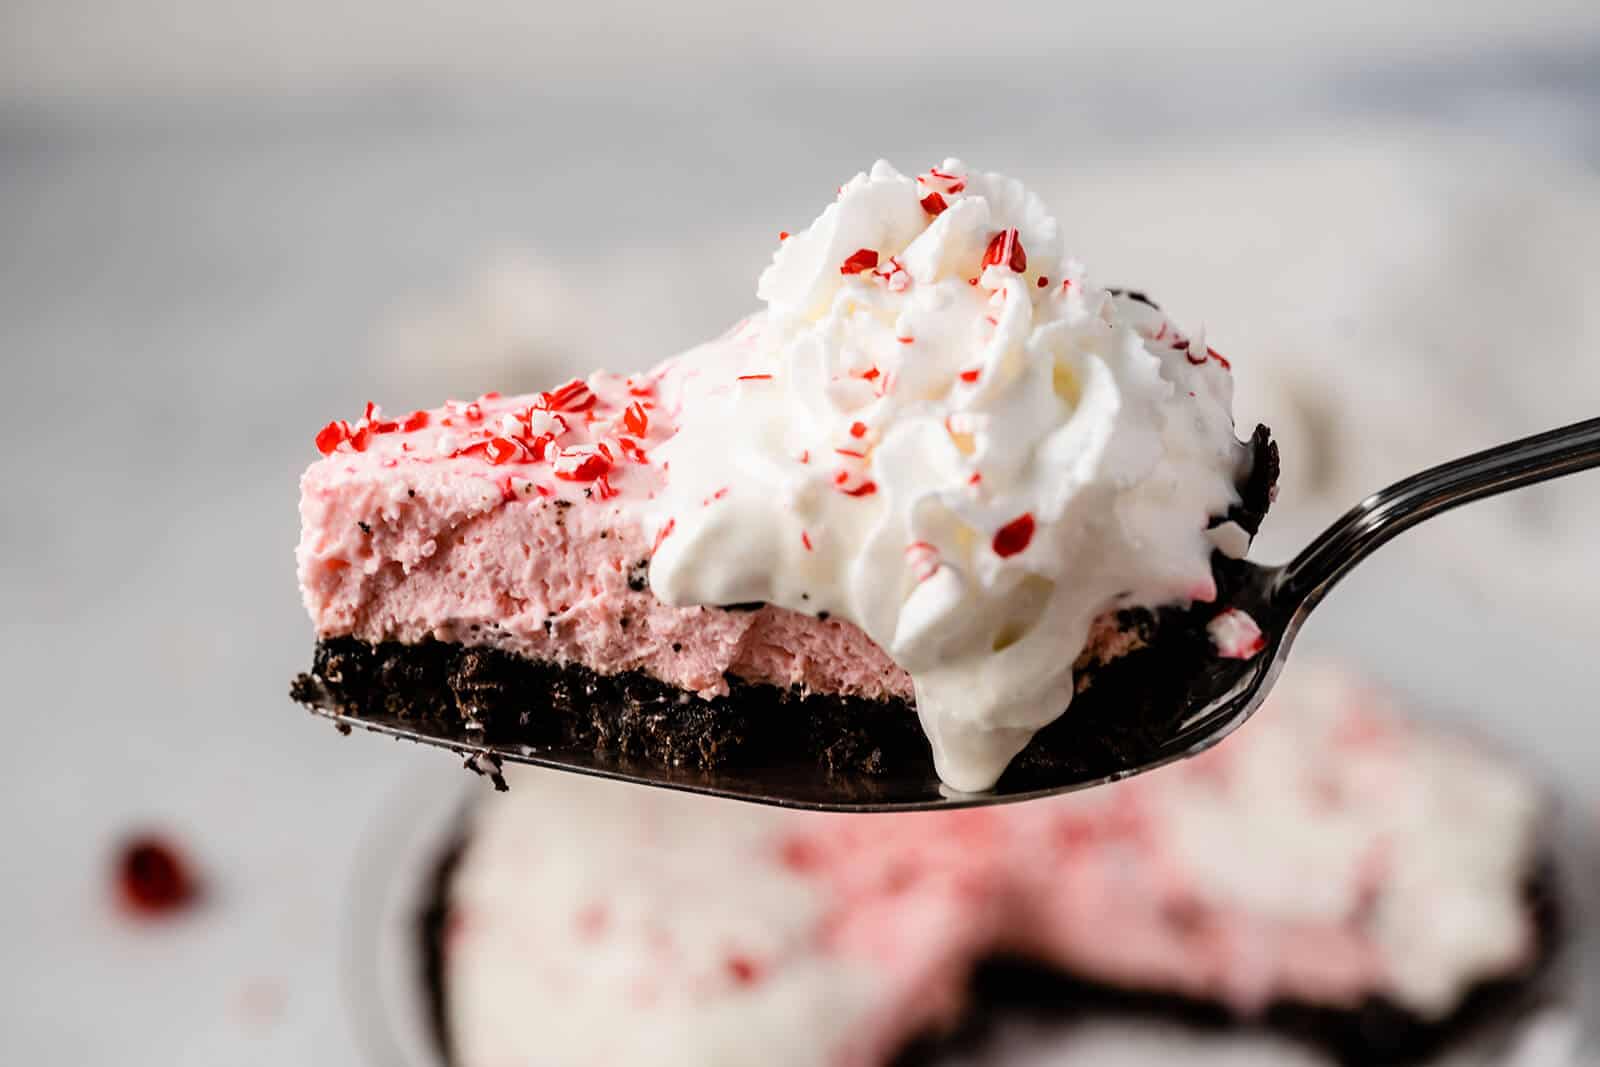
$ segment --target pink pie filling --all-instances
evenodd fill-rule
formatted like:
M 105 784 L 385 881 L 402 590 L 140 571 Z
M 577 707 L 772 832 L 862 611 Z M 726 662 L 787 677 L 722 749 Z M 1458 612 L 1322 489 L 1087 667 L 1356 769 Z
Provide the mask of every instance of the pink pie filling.
M 306 471 L 301 482 L 301 539 L 296 554 L 303 597 L 319 637 L 352 636 L 368 642 L 440 640 L 502 649 L 537 661 L 578 664 L 604 674 L 641 671 L 706 697 L 727 691 L 726 677 L 880 700 L 914 698 L 911 678 L 854 624 L 769 606 L 746 610 L 667 606 L 650 593 L 644 569 L 654 548 L 641 526 L 642 510 L 670 475 L 651 462 L 649 449 L 674 432 L 663 409 L 654 406 L 655 383 L 600 374 L 552 393 L 507 398 L 494 395 L 388 421 L 377 410 L 353 426 L 331 423 L 317 442 L 327 453 Z M 529 415 L 560 434 L 540 454 L 527 448 Z M 1108 619 L 1096 632 L 1096 648 L 1114 648 L 1115 630 Z M 507 417 L 520 421 L 512 438 Z

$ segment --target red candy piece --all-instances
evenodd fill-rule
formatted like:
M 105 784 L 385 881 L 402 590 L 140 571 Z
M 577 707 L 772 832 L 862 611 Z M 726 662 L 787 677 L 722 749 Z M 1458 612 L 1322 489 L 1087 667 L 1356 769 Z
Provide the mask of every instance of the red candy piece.
M 486 445 L 484 454 L 491 464 L 500 465 L 517 458 L 522 450 L 520 445 L 516 442 L 507 438 L 498 436 L 491 439 Z
M 1027 260 L 1025 252 L 1019 238 L 1019 230 L 1012 228 L 996 234 L 989 243 L 982 262 L 985 267 L 993 265 L 1005 265 L 1014 272 L 1021 273 L 1026 270 Z
M 342 442 L 348 439 L 349 431 L 347 424 L 340 420 L 334 420 L 327 424 L 315 437 L 315 443 L 321 455 L 328 455 L 335 451 Z
M 648 425 L 648 417 L 642 405 L 636 401 L 624 409 L 623 418 L 624 424 L 631 434 L 641 437 L 646 434 Z
M 879 261 L 879 255 L 877 251 L 872 249 L 859 249 L 844 261 L 840 268 L 840 273 L 846 275 L 858 274 L 862 272 L 876 267 Z
M 661 527 L 656 536 L 652 548 L 652 555 L 658 550 L 663 542 L 672 532 L 675 527 L 675 518 L 669 518 L 667 522 Z
M 541 393 L 540 398 L 542 407 L 547 410 L 558 412 L 576 413 L 590 410 L 597 402 L 597 398 L 584 381 L 575 379 L 553 392 Z
M 133 913 L 146 916 L 167 915 L 191 905 L 198 895 L 196 882 L 181 854 L 173 846 L 157 837 L 145 835 L 133 839 L 126 844 L 118 857 L 116 873 L 118 894 L 123 905 Z
M 1034 534 L 1036 525 L 1032 513 L 1024 513 L 1000 528 L 995 534 L 992 541 L 992 548 L 997 555 L 1003 558 L 1014 556 L 1027 548 Z
M 944 212 L 948 207 L 947 203 L 941 194 L 934 192 L 921 199 L 920 204 L 928 214 L 936 217 Z
M 762 968 L 754 960 L 744 956 L 736 955 L 728 957 L 726 965 L 729 974 L 736 984 L 747 986 L 752 985 L 759 981 L 762 976 Z
M 597 451 L 586 456 L 574 464 L 568 465 L 565 460 L 558 463 L 554 470 L 555 477 L 568 481 L 586 482 L 595 480 L 608 472 L 612 462 L 603 454 Z

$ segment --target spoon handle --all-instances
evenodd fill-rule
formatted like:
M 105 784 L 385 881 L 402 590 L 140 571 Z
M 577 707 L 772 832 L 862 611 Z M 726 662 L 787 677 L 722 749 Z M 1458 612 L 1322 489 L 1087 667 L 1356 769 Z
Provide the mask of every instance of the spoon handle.
M 1519 440 L 1428 469 L 1374 493 L 1344 515 L 1284 567 L 1275 592 L 1279 602 L 1299 613 L 1310 610 L 1345 573 L 1395 536 L 1428 518 L 1460 505 L 1539 482 L 1600 466 L 1600 418 L 1594 418 Z

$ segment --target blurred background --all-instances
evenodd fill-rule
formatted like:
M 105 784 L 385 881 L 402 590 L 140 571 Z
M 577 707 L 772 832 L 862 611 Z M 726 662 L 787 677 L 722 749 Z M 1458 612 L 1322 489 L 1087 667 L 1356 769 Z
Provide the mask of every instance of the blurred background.
M 11 739 L 0 758 L 9 860 L 0 887 L 0 1041 L 9 1063 L 367 1063 L 346 980 L 359 877 L 385 815 L 420 777 L 455 775 L 447 756 L 336 733 L 288 703 L 285 687 L 312 647 L 293 581 L 297 483 L 317 427 L 375 400 L 394 410 L 549 382 L 593 365 L 637 369 L 717 332 L 753 307 L 755 278 L 784 230 L 801 229 L 847 177 L 883 156 L 912 173 L 951 155 L 1022 178 L 1055 208 L 1072 251 L 1104 282 L 1142 287 L 1234 360 L 1241 421 L 1273 424 L 1287 460 L 1282 499 L 1256 555 L 1279 559 L 1366 492 L 1425 465 L 1600 411 L 1600 5 L 1572 2 L 1117 3 L 788 5 L 770 13 L 722 0 L 653 5 L 456 0 L 452 3 L 0 0 L 0 437 L 0 658 Z M 1585 821 L 1599 808 L 1600 475 L 1590 474 L 1472 508 L 1405 537 L 1342 587 L 1306 633 L 1307 648 L 1337 656 L 1524 755 Z M 117 904 L 111 872 L 120 842 L 147 830 L 180 847 L 201 879 L 200 907 L 169 922 L 133 922 Z

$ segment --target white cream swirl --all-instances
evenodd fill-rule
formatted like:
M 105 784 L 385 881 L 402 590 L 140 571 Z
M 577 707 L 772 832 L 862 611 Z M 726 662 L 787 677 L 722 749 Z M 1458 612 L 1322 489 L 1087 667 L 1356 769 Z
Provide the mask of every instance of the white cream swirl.
M 670 473 L 653 507 L 660 542 L 650 570 L 653 593 L 673 605 L 763 601 L 810 613 L 830 612 L 856 623 L 911 675 L 940 778 L 961 791 L 987 790 L 1037 730 L 1064 712 L 1074 691 L 1072 667 L 1094 619 L 1110 609 L 1214 599 L 1207 521 L 1236 503 L 1235 479 L 1245 452 L 1232 433 L 1230 373 L 1199 339 L 1185 339 L 1152 307 L 1093 286 L 1064 254 L 1057 222 L 1020 183 L 948 161 L 919 178 L 905 177 L 883 161 L 851 180 L 810 228 L 784 241 L 758 287 L 767 308 L 720 339 L 679 356 L 675 404 L 693 413 L 653 455 Z

